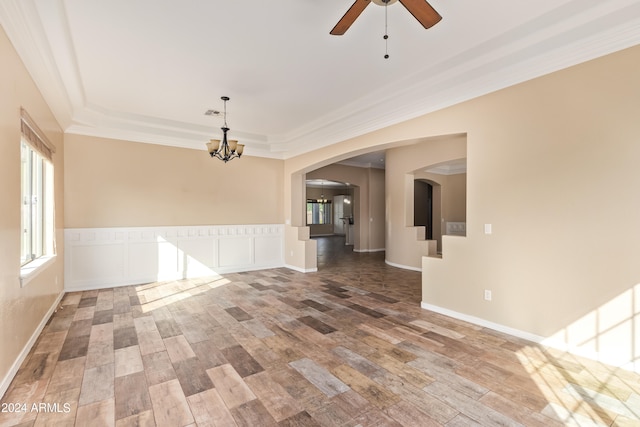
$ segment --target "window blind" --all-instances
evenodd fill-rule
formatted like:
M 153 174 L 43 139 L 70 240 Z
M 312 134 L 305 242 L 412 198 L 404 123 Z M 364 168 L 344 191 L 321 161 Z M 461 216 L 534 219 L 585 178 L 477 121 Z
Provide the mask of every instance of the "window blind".
M 46 159 L 52 162 L 52 156 L 55 151 L 55 147 L 47 138 L 31 118 L 24 108 L 21 108 L 21 132 L 24 139 L 41 155 Z

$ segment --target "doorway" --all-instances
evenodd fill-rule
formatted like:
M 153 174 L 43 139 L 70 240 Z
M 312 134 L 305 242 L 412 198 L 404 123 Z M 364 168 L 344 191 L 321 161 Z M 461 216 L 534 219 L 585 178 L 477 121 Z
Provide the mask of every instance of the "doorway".
M 433 197 L 433 185 L 427 182 L 419 180 L 414 181 L 414 226 L 424 226 L 426 229 L 426 240 L 433 240 L 434 233 L 433 214 L 433 208 L 434 204 Z

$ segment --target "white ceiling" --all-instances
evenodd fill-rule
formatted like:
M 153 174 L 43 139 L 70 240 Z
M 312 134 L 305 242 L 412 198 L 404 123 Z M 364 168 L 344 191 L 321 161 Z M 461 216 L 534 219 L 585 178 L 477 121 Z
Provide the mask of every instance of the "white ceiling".
M 0 0 L 0 21 L 65 132 L 201 149 L 209 138 L 220 137 L 221 118 L 203 115 L 207 109 L 222 110 L 221 95 L 229 96 L 227 121 L 233 137 L 246 144 L 245 154 L 285 158 L 349 138 L 639 43 L 640 39 L 640 0 L 430 0 L 443 21 L 426 31 L 399 2 L 388 7 L 389 59 L 384 59 L 384 8 L 371 3 L 344 36 L 329 36 L 329 32 L 350 6 L 353 0 L 186 0 Z
M 364 167 L 381 169 L 385 169 L 386 163 L 386 154 L 384 150 L 380 151 L 371 152 L 355 156 L 343 161 L 339 162 L 340 164 Z

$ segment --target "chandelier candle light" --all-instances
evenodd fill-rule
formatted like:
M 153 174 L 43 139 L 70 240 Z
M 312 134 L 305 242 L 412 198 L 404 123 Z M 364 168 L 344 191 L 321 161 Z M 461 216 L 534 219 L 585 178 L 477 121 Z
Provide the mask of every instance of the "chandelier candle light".
M 226 96 L 222 96 L 221 98 L 224 102 L 224 125 L 221 129 L 223 132 L 223 137 L 222 141 L 214 139 L 212 139 L 206 144 L 211 157 L 215 157 L 225 162 L 225 163 L 235 158 L 240 158 L 243 152 L 244 146 L 243 144 L 238 144 L 237 140 L 227 140 L 227 134 L 230 129 L 228 128 L 226 120 L 226 103 L 230 98 Z

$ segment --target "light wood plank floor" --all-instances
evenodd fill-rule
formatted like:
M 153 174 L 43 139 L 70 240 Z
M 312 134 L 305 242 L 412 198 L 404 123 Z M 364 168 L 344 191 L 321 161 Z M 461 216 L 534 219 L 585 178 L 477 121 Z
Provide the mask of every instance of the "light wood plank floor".
M 385 266 L 383 254 L 354 254 L 337 238 L 319 239 L 319 273 L 302 274 L 284 268 L 198 279 L 156 283 L 66 294 L 1 402 L 0 426 L 414 426 L 604 426 L 640 425 L 640 376 L 546 348 L 522 340 L 420 309 L 420 274 Z

